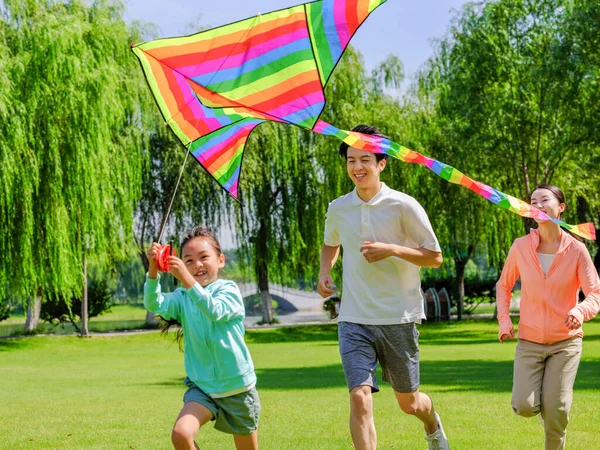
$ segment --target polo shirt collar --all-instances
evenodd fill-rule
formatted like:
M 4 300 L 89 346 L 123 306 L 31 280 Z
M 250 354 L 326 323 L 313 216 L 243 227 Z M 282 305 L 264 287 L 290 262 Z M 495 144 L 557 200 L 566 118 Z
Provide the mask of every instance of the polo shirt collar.
M 377 194 L 367 202 L 365 202 L 358 196 L 356 187 L 352 192 L 352 205 L 374 205 L 378 203 L 382 200 L 385 199 L 391 190 L 386 184 L 382 182 L 381 187 Z

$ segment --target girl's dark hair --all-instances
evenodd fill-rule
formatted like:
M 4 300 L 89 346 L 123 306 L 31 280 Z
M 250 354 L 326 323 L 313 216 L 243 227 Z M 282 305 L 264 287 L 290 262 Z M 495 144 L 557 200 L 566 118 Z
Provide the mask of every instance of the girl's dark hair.
M 180 255 L 183 255 L 183 248 L 188 242 L 196 238 L 204 238 L 208 240 L 218 255 L 222 255 L 221 247 L 219 242 L 212 230 L 208 227 L 204 226 L 197 226 L 186 232 L 180 244 Z M 158 316 L 160 321 L 161 329 L 161 335 L 166 336 L 173 325 L 178 327 L 175 337 L 175 340 L 179 345 L 180 350 L 182 350 L 183 342 L 183 331 L 180 322 L 175 319 L 166 319 L 162 316 Z
M 205 238 L 211 242 L 211 244 L 219 256 L 222 254 L 221 246 L 218 240 L 213 232 L 209 227 L 203 226 L 197 226 L 186 232 L 180 245 L 181 254 L 183 254 L 183 247 L 190 241 L 198 237 Z
M 387 138 L 377 127 L 363 124 L 359 124 L 350 131 L 352 131 L 360 133 L 379 137 L 383 138 Z M 347 159 L 347 152 L 349 145 L 344 142 L 342 142 L 339 148 L 339 155 Z M 388 155 L 380 153 L 375 153 L 376 161 L 379 162 L 384 159 L 388 160 Z

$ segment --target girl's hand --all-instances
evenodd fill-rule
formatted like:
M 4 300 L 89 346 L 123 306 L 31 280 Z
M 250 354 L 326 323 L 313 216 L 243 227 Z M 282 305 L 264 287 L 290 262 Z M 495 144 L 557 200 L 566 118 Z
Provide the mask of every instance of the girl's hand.
M 189 289 L 196 284 L 196 280 L 194 278 L 189 272 L 187 268 L 181 259 L 176 256 L 170 256 L 167 258 L 169 266 L 169 271 L 173 276 L 179 280 L 186 289 Z
M 565 324 L 569 330 L 575 330 L 581 327 L 581 324 L 579 320 L 575 317 L 576 316 L 569 314 L 565 320 Z
M 160 244 L 154 242 L 147 251 L 147 256 L 149 264 L 149 268 L 148 273 L 149 278 L 156 279 L 158 275 L 158 271 L 156 263 L 156 260 L 160 246 Z
M 514 329 L 514 328 L 511 323 L 510 328 L 509 328 L 501 332 L 499 338 L 500 342 L 502 343 L 506 340 L 510 340 L 515 338 Z

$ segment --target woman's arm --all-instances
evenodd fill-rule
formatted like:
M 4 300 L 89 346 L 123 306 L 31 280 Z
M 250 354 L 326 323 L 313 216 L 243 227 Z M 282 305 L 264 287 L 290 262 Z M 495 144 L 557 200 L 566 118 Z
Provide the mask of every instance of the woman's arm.
M 499 331 L 499 338 L 502 343 L 504 339 L 509 339 L 514 338 L 514 328 L 509 313 L 512 296 L 512 290 L 517 280 L 520 276 L 519 269 L 517 263 L 517 251 L 514 243 L 508 254 L 499 280 L 496 285 L 496 301 L 498 313 Z
M 572 316 L 579 321 L 579 327 L 585 321 L 593 319 L 598 313 L 600 309 L 600 281 L 598 273 L 586 248 L 583 250 L 578 260 L 577 271 L 577 275 L 578 279 L 586 298 L 569 312 L 569 316 Z

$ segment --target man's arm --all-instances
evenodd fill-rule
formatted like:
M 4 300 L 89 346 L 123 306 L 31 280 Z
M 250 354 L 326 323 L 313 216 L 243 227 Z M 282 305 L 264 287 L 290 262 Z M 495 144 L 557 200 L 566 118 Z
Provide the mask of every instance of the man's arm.
M 393 244 L 366 241 L 360 250 L 367 261 L 371 263 L 390 257 L 394 256 L 421 267 L 430 268 L 439 268 L 443 262 L 442 253 L 422 248 L 411 248 Z
M 331 296 L 336 291 L 329 287 L 334 285 L 333 280 L 330 275 L 332 269 L 339 255 L 340 246 L 330 246 L 323 244 L 321 252 L 319 281 L 317 289 L 318 293 L 324 298 Z

